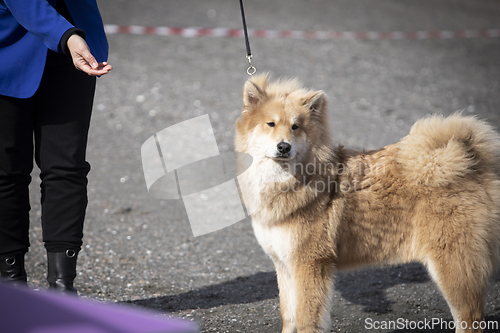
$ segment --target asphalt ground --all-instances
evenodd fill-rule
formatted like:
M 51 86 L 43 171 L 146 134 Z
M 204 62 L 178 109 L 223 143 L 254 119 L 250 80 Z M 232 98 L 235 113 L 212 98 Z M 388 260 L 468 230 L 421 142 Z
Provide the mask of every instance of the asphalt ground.
M 192 234 L 185 209 L 181 200 L 157 200 L 147 194 L 140 153 L 143 142 L 160 130 L 196 116 L 209 114 L 220 152 L 233 150 L 234 122 L 241 109 L 241 89 L 247 77 L 244 42 L 242 38 L 191 38 L 117 34 L 109 36 L 111 73 L 98 81 L 88 152 L 92 170 L 89 176 L 89 197 L 83 250 L 80 255 L 76 283 L 82 297 L 137 306 L 198 321 L 202 332 L 279 332 L 281 327 L 276 279 L 272 264 L 255 241 L 249 218 L 223 230 L 195 238 Z M 274 78 L 297 77 L 308 87 L 324 91 L 328 95 L 332 130 L 335 141 L 349 147 L 370 149 L 397 142 L 417 119 L 432 113 L 449 114 L 457 110 L 487 119 L 500 129 L 500 38 L 437 39 L 423 40 L 305 40 L 252 38 L 251 45 L 258 74 L 268 70 Z M 489 29 L 500 29 L 500 2 L 493 0 L 341 0 L 254 0 L 244 2 L 249 28 L 281 30 L 394 31 Z M 332 332 L 449 332 L 439 327 L 402 330 L 366 329 L 376 321 L 452 319 L 446 303 L 422 266 L 412 264 L 393 267 L 375 268 L 337 274 L 332 315 Z M 209 1 L 101 0 L 99 4 L 105 24 L 183 27 L 209 27 L 242 28 L 238 1 L 216 0 Z M 26 259 L 30 287 L 44 290 L 46 265 L 40 226 L 39 183 L 36 170 L 31 187 L 32 205 L 31 249 Z M 494 281 L 487 296 L 486 311 L 487 320 L 500 322 L 499 278 Z

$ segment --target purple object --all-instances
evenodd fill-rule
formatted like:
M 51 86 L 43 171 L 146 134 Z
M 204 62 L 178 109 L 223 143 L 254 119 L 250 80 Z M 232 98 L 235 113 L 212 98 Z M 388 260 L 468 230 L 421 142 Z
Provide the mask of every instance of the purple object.
M 24 287 L 13 287 L 8 285 L 0 284 L 0 332 L 5 333 L 147 333 L 195 333 L 199 329 L 195 323 L 179 319 L 155 316 L 155 313 L 125 306 L 80 299 L 74 296 L 68 296 L 45 291 L 32 291 Z

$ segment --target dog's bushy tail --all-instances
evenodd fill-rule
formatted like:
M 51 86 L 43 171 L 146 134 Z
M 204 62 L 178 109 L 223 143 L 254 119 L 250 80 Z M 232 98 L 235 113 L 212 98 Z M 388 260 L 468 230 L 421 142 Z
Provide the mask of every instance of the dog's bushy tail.
M 399 143 L 398 160 L 402 165 L 406 177 L 411 181 L 426 185 L 439 187 L 448 185 L 474 173 L 500 173 L 500 138 L 497 132 L 487 123 L 472 116 L 462 116 L 459 112 L 448 117 L 434 116 L 423 119 L 414 124 L 408 135 Z

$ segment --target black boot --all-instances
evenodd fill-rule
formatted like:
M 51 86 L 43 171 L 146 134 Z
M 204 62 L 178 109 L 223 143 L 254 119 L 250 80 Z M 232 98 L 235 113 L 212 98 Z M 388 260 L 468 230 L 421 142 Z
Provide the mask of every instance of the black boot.
M 48 266 L 48 273 L 47 280 L 49 283 L 49 289 L 60 291 L 67 294 L 77 294 L 77 290 L 73 286 L 73 282 L 76 276 L 77 252 L 73 250 L 68 250 L 64 252 L 47 252 Z
M 0 270 L 2 281 L 11 283 L 17 285 L 27 285 L 27 277 L 24 264 L 24 252 L 18 252 L 2 255 L 0 255 Z

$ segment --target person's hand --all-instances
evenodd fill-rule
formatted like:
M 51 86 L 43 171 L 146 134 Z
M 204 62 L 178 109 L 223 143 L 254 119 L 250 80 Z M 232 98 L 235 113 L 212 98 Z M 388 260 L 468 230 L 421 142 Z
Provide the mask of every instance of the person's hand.
M 113 67 L 106 62 L 98 63 L 94 57 L 91 53 L 89 48 L 85 40 L 80 36 L 76 34 L 72 34 L 67 41 L 67 45 L 74 64 L 77 69 L 82 71 L 91 76 L 101 76 L 107 74 Z

